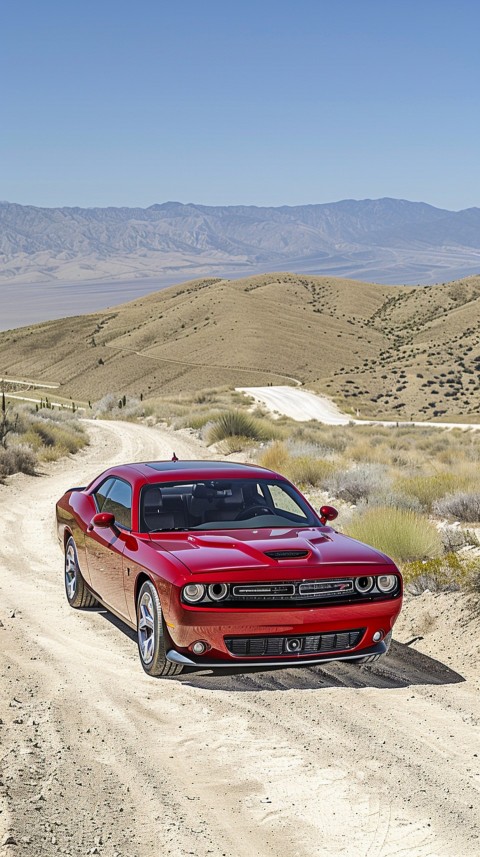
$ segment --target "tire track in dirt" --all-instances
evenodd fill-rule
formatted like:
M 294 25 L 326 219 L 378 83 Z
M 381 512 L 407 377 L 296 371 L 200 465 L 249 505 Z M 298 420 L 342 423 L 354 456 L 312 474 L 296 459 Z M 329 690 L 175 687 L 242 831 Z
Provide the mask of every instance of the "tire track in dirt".
M 475 717 L 478 682 L 409 647 L 395 643 L 387 660 L 363 669 L 341 663 L 309 668 L 185 673 L 176 680 L 151 681 L 141 670 L 132 633 L 104 610 L 71 611 L 63 594 L 62 561 L 54 530 L 54 502 L 70 484 L 83 484 L 112 462 L 170 457 L 174 448 L 179 457 L 205 457 L 205 449 L 185 435 L 130 424 L 91 422 L 92 446 L 72 458 L 49 466 L 43 478 L 17 476 L 0 489 L 0 514 L 4 529 L 0 545 L 0 629 L 2 692 L 0 699 L 2 778 L 1 843 L 10 835 L 18 844 L 0 846 L 2 857 L 101 854 L 107 857 L 149 857 L 153 854 L 240 857 L 337 857 L 460 857 L 478 855 L 478 721 Z

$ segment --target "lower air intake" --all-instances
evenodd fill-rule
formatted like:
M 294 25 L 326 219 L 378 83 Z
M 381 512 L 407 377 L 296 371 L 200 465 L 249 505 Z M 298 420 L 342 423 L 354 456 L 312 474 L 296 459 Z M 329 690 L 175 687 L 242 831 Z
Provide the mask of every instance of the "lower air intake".
M 229 652 L 235 656 L 242 657 L 269 657 L 287 655 L 306 656 L 328 653 L 336 651 L 346 651 L 356 647 L 360 642 L 365 632 L 365 628 L 352 630 L 329 632 L 320 634 L 259 637 L 231 637 L 225 638 L 225 643 Z

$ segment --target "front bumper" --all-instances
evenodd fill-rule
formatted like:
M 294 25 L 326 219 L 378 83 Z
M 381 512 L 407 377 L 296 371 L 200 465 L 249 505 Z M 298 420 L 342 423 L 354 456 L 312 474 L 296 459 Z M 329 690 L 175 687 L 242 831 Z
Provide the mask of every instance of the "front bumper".
M 185 666 L 200 668 L 213 668 L 260 667 L 281 666 L 285 667 L 306 666 L 335 661 L 350 661 L 361 660 L 366 656 L 386 654 L 387 645 L 382 641 L 373 646 L 351 653 L 334 653 L 313 657 L 292 656 L 273 659 L 265 658 L 250 658 L 244 659 L 233 657 L 229 660 L 210 660 L 202 657 L 195 659 L 191 656 L 186 656 L 172 649 L 166 653 L 167 660 L 173 663 Z
M 171 612 L 167 620 L 168 633 L 172 643 L 167 656 L 172 662 L 200 666 L 216 666 L 294 664 L 320 663 L 331 660 L 351 660 L 373 654 L 383 654 L 385 650 L 383 642 L 375 643 L 373 635 L 380 631 L 383 639 L 392 629 L 401 608 L 402 596 L 389 599 L 344 605 L 325 605 L 308 608 L 281 608 L 252 610 L 185 607 L 177 603 L 175 612 Z M 284 638 L 311 635 L 344 633 L 350 629 L 363 629 L 364 633 L 353 648 L 335 646 L 335 651 L 287 653 L 278 651 L 269 651 L 259 657 L 256 651 L 244 657 L 242 652 L 233 655 L 226 643 L 226 639 L 246 637 Z M 191 647 L 195 641 L 203 641 L 209 647 L 203 656 L 193 656 Z

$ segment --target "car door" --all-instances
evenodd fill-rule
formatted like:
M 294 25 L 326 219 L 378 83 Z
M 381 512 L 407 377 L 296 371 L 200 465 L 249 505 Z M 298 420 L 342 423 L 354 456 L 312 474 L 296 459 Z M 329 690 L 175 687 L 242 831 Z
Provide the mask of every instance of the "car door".
M 86 548 L 92 588 L 113 611 L 128 618 L 123 576 L 123 554 L 125 547 L 125 540 L 112 529 L 93 527 L 87 531 Z M 129 532 L 131 528 L 132 496 L 132 487 L 125 479 L 109 478 L 93 494 L 97 512 L 113 512 L 118 530 Z

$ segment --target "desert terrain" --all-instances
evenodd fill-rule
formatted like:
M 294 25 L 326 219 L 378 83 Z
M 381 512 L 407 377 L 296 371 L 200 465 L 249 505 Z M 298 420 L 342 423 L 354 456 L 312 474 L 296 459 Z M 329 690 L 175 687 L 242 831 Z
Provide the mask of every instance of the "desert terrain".
M 100 854 L 106 857 L 146 857 L 151 855 L 249 857 L 471 857 L 479 855 L 479 737 L 478 696 L 479 618 L 467 596 L 460 593 L 428 593 L 408 600 L 396 628 L 396 641 L 387 659 L 363 669 L 340 663 L 310 668 L 186 673 L 173 680 L 151 680 L 141 670 L 132 633 L 104 610 L 74 611 L 67 607 L 63 589 L 63 562 L 54 531 L 54 502 L 71 484 L 81 484 L 115 462 L 169 457 L 174 449 L 180 457 L 212 457 L 197 439 L 186 433 L 121 422 L 90 422 L 91 445 L 73 457 L 45 465 L 42 477 L 14 476 L 0 490 L 0 516 L 4 525 L 0 547 L 0 628 L 1 660 L 0 733 L 2 765 L 0 788 L 0 852 L 2 857 Z
M 35 381 L 41 396 L 41 384 L 54 385 L 58 396 L 81 403 L 97 400 L 109 392 L 136 398 L 223 386 L 301 385 L 331 397 L 348 417 L 463 422 L 476 422 L 480 408 L 480 276 L 428 287 L 394 287 L 343 279 L 276 273 L 236 280 L 210 278 L 177 285 L 107 310 L 0 332 L 0 378 Z M 13 384 L 8 392 L 18 392 Z

